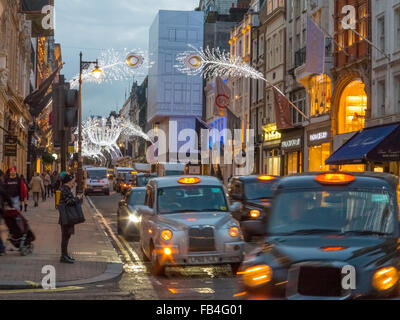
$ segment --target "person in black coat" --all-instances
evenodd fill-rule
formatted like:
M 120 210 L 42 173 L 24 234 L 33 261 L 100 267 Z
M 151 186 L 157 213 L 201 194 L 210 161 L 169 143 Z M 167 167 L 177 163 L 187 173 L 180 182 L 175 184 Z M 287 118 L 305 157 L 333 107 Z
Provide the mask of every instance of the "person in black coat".
M 5 188 L 4 183 L 4 174 L 0 169 L 0 222 L 1 224 L 2 213 L 3 215 L 5 203 L 8 203 L 9 206 L 12 207 L 12 204 L 11 199 L 8 194 Z M 1 233 L 0 236 L 0 256 L 4 255 L 5 251 L 5 247 L 1 238 Z
M 75 197 L 72 192 L 72 190 L 76 183 L 74 176 L 68 174 L 64 175 L 62 180 L 63 184 L 61 191 L 60 204 L 67 206 L 75 206 L 82 203 L 82 197 Z M 60 217 L 59 223 L 61 226 L 61 232 L 62 234 L 61 249 L 62 254 L 59 262 L 71 264 L 76 260 L 69 255 L 68 250 L 68 246 L 70 238 L 74 234 L 75 230 L 74 225 L 62 225 L 61 220 L 61 215 Z

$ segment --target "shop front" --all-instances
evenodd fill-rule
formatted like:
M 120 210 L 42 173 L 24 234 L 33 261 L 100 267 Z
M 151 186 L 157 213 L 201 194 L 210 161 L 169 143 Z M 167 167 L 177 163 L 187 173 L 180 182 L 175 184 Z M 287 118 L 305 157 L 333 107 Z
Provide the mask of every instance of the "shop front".
M 285 176 L 303 172 L 303 144 L 304 136 L 303 129 L 298 130 L 293 130 L 283 133 L 282 134 L 282 141 L 281 145 L 283 166 L 283 174 Z
M 326 165 L 325 162 L 329 157 L 331 152 L 331 125 L 317 128 L 307 131 L 308 160 L 308 171 L 311 172 L 325 171 L 329 171 L 329 165 Z
M 400 175 L 400 123 L 385 125 L 368 128 L 361 131 L 356 134 L 340 148 L 327 159 L 326 164 L 330 165 L 345 166 L 365 166 L 367 171 L 383 172 Z
M 281 168 L 281 164 L 282 164 L 281 160 L 282 156 L 281 147 L 281 137 L 282 137 L 281 133 L 277 130 L 277 126 L 274 124 L 264 127 L 265 141 L 263 145 L 263 151 L 264 157 L 263 155 L 264 174 L 276 176 L 282 176 Z

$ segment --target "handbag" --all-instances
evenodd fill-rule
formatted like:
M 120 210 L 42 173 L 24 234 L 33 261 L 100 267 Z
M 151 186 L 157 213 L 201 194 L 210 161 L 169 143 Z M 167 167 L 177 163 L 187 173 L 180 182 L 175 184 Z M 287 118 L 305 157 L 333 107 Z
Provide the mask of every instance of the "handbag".
M 74 206 L 67 206 L 64 204 L 59 204 L 58 208 L 60 215 L 59 224 L 64 225 L 75 225 L 83 223 L 86 221 L 83 212 L 82 207 L 79 203 Z

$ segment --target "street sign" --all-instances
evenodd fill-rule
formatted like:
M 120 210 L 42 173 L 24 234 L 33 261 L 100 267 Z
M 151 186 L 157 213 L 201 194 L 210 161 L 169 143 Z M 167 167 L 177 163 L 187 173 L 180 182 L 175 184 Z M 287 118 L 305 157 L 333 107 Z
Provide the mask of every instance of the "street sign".
M 4 148 L 4 155 L 8 157 L 16 157 L 17 155 L 17 143 L 18 139 L 17 136 L 6 135 L 5 137 Z

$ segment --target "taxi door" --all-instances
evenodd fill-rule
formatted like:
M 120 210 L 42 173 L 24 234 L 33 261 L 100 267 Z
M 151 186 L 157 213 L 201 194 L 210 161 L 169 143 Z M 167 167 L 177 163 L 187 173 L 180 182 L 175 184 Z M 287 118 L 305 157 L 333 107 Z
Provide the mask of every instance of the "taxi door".
M 140 239 L 142 247 L 150 259 L 149 254 L 150 246 L 150 242 L 155 231 L 154 224 L 153 222 L 154 216 L 149 215 L 145 214 L 142 214 L 141 218 L 140 231 Z M 155 210 L 154 205 L 154 189 L 149 186 L 146 188 L 146 192 L 145 205 L 149 207 L 154 210 Z

